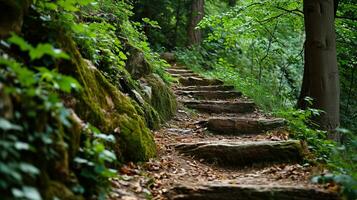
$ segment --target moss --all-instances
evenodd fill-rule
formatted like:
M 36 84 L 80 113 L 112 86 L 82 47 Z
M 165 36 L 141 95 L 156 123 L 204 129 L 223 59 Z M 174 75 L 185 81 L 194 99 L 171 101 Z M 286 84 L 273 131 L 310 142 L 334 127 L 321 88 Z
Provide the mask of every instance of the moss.
M 130 52 L 130 55 L 126 64 L 126 68 L 129 73 L 131 74 L 134 79 L 138 79 L 153 72 L 153 67 L 146 61 L 144 53 L 138 49 L 134 47 L 130 47 L 129 54 Z
M 156 155 L 156 148 L 152 148 L 155 144 L 152 136 L 149 131 L 145 126 L 144 122 L 138 118 L 134 119 L 125 114 L 120 118 L 120 137 L 121 135 L 120 143 L 124 153 L 124 157 L 130 160 L 137 161 L 142 161 L 152 157 Z
M 160 128 L 160 124 L 162 123 L 162 120 L 159 114 L 149 103 L 145 102 L 143 104 L 139 105 L 139 103 L 135 102 L 134 103 L 135 107 L 136 105 L 136 109 L 141 116 L 143 116 L 148 127 L 149 128 L 153 130 L 156 130 Z
M 152 90 L 151 104 L 165 121 L 170 119 L 175 113 L 177 108 L 177 104 L 176 99 L 172 91 L 171 90 L 163 81 L 159 76 L 155 74 L 151 74 L 145 78 L 148 82 L 149 86 L 153 89 Z
M 83 200 L 83 198 L 79 196 L 74 195 L 65 185 L 59 182 L 53 181 L 48 181 L 46 187 L 46 193 L 43 195 L 45 200 L 61 199 L 66 200 Z
M 74 76 L 81 84 L 83 88 L 81 92 L 77 96 L 78 102 L 74 104 L 74 109 L 81 119 L 91 123 L 105 133 L 113 133 L 118 127 L 121 131 L 115 135 L 119 143 L 115 145 L 114 150 L 118 156 L 124 156 L 125 160 L 140 161 L 144 161 L 154 156 L 156 152 L 156 147 L 150 131 L 146 126 L 142 117 L 137 110 L 131 100 L 114 86 L 88 61 L 83 60 L 77 49 L 75 44 L 71 38 L 62 33 L 58 35 L 58 40 L 63 50 L 70 54 L 72 59 L 64 63 L 59 63 L 59 66 L 65 66 L 65 68 L 58 68 L 65 73 Z

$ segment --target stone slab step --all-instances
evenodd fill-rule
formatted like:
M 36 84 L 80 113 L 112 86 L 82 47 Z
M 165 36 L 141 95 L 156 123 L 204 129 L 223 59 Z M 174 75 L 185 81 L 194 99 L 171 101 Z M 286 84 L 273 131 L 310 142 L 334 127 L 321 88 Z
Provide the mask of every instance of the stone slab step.
M 276 118 L 271 119 L 261 118 L 236 117 L 215 117 L 208 119 L 207 126 L 209 130 L 218 134 L 229 134 L 233 135 L 248 134 L 256 134 L 261 133 L 278 128 L 282 127 L 286 124 L 284 119 Z
M 208 86 L 192 86 L 182 87 L 178 87 L 177 90 L 186 91 L 226 91 L 233 90 L 234 88 L 234 86 L 220 85 L 210 85 Z
M 221 100 L 238 98 L 242 96 L 242 94 L 241 92 L 233 91 L 177 91 L 175 92 L 178 96 L 179 95 L 191 96 L 198 99 L 203 99 L 207 100 L 214 99 L 221 99 Z
M 187 143 L 177 144 L 175 147 L 176 150 L 185 155 L 191 156 L 197 159 L 204 159 L 204 162 L 215 164 L 225 167 L 235 167 L 240 168 L 254 166 L 265 166 L 274 163 L 295 163 L 301 161 L 304 157 L 302 144 L 297 140 L 289 140 L 287 141 L 267 141 L 249 142 L 241 143 L 243 142 L 223 141 L 213 141 L 194 143 Z
M 299 186 L 281 186 L 259 185 L 244 185 L 224 183 L 208 183 L 204 184 L 200 184 L 192 185 L 183 184 L 175 186 L 169 191 L 167 195 L 168 199 L 173 200 L 340 200 L 338 194 L 320 189 L 310 188 Z
M 169 69 L 165 69 L 165 71 L 171 74 L 182 74 L 191 73 L 195 73 L 191 70 L 187 69 L 181 69 L 167 68 Z
M 253 112 L 255 109 L 255 105 L 253 102 L 249 101 L 239 101 L 235 102 L 227 101 L 219 101 L 199 100 L 183 100 L 179 102 L 181 102 L 187 107 L 193 109 L 195 109 L 202 112 L 209 113 L 244 113 Z
M 219 80 L 215 79 L 209 79 L 193 77 L 187 77 L 189 78 L 184 77 L 186 78 L 180 78 L 178 82 L 184 86 L 202 86 L 219 85 L 223 85 L 223 82 Z
M 201 78 L 198 74 L 192 73 L 184 73 L 182 74 L 169 74 L 172 76 L 176 78 L 187 77 L 196 77 Z

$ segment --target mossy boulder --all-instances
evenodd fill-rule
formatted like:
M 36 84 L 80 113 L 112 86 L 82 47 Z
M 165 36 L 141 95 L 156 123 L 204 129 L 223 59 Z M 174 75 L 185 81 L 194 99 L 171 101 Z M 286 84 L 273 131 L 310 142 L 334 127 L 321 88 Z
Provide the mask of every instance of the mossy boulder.
M 76 100 L 72 106 L 81 119 L 92 124 L 97 127 L 102 131 L 106 133 L 111 133 L 115 135 L 117 142 L 113 148 L 119 158 L 124 158 L 124 160 L 139 161 L 144 161 L 156 155 L 156 146 L 152 136 L 144 121 L 143 117 L 140 115 L 131 99 L 111 84 L 91 62 L 83 59 L 74 42 L 68 35 L 62 33 L 58 35 L 58 42 L 61 48 L 70 55 L 72 59 L 58 64 L 60 71 L 66 74 L 71 75 L 77 79 L 83 87 L 81 92 L 76 95 Z
M 164 122 L 172 117 L 176 110 L 177 105 L 176 100 L 170 88 L 164 82 L 159 75 L 153 72 L 154 66 L 150 65 L 145 58 L 144 53 L 134 47 L 130 47 L 130 55 L 126 64 L 126 68 L 129 73 L 133 79 L 138 80 L 141 84 L 141 88 L 135 88 L 139 94 L 147 102 L 145 103 L 137 100 L 136 96 L 132 97 L 138 102 L 141 107 L 142 113 L 146 120 L 147 124 L 150 128 L 155 129 L 159 128 L 160 123 Z M 160 120 L 156 117 L 158 113 Z M 150 92 L 146 91 L 149 87 Z
M 159 75 L 155 74 L 151 74 L 147 76 L 146 75 L 145 79 L 149 87 L 151 87 L 151 94 L 150 103 L 155 109 L 159 114 L 163 120 L 164 121 L 168 120 L 175 114 L 177 107 L 177 102 L 175 97 L 172 91 L 164 82 Z
M 131 75 L 134 79 L 138 79 L 146 75 L 149 75 L 153 71 L 151 66 L 150 65 L 145 59 L 144 53 L 135 48 L 132 48 L 130 51 L 130 55 L 126 64 L 126 68 L 127 70 Z
M 79 200 L 83 200 L 84 198 L 80 196 L 74 195 L 72 191 L 68 189 L 68 187 L 60 182 L 54 181 L 48 181 L 46 184 L 46 191 L 44 195 L 43 193 L 44 199 L 52 199 Z

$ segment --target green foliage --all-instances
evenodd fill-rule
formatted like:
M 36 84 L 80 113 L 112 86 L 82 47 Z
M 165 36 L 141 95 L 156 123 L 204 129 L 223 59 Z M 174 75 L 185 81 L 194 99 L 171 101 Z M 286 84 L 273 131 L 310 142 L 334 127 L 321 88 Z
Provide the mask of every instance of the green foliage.
M 207 36 L 202 47 L 189 51 L 178 53 L 180 58 L 187 66 L 198 65 L 204 66 L 202 71 L 207 71 L 207 75 L 223 79 L 228 83 L 234 85 L 244 93 L 254 99 L 261 108 L 269 111 L 274 110 L 278 110 L 286 106 L 290 106 L 294 105 L 299 92 L 303 69 L 302 70 L 303 23 L 303 19 L 299 13 L 289 12 L 283 9 L 291 10 L 298 9 L 302 6 L 298 3 L 287 0 L 281 0 L 279 1 L 246 1 L 238 3 L 238 6 L 228 10 L 224 8 L 223 12 L 219 12 L 219 14 L 209 15 L 200 23 L 200 27 L 207 32 Z M 199 59 L 194 63 L 188 63 L 193 59 Z M 183 57 L 188 55 L 190 58 Z
M 357 152 L 357 137 L 349 131 L 344 129 L 340 129 L 341 133 L 345 135 L 348 138 L 343 145 L 340 145 L 332 149 L 332 151 L 328 161 L 328 166 L 333 169 L 333 173 L 329 173 L 321 176 L 317 176 L 312 179 L 313 182 L 320 183 L 329 183 L 333 182 L 341 185 L 341 193 L 345 196 L 343 196 L 345 200 L 352 199 L 356 199 L 357 197 L 357 156 L 356 158 Z
M 0 80 L 1 94 L 9 98 L 6 107 L 11 108 L 5 116 L 0 118 L 0 142 L 1 150 L 0 173 L 2 178 L 0 182 L 0 193 L 11 199 L 19 199 L 40 200 L 45 192 L 42 188 L 38 188 L 37 181 L 47 181 L 42 177 L 47 175 L 46 163 L 58 163 L 64 170 L 68 170 L 68 154 L 66 149 L 68 145 L 73 143 L 70 132 L 73 124 L 70 118 L 70 113 L 62 103 L 58 93 L 69 93 L 73 91 L 80 92 L 81 86 L 74 78 L 60 74 L 54 70 L 50 70 L 44 67 L 32 66 L 26 66 L 10 57 L 6 53 L 1 53 L 0 61 L 1 71 Z M 112 162 L 116 159 L 111 152 L 106 149 L 102 141 L 112 137 L 95 132 L 93 137 L 97 139 L 87 139 L 80 152 L 87 162 L 77 166 L 78 170 L 87 173 L 79 175 L 86 177 L 95 177 L 96 181 L 92 181 L 93 185 L 87 185 L 87 180 L 79 183 L 82 190 L 88 196 L 96 195 L 105 196 L 105 190 L 108 186 L 108 176 L 113 175 L 112 171 L 106 167 L 106 162 Z M 38 44 L 36 48 L 31 45 L 19 36 L 13 35 L 8 41 L 18 46 L 21 50 L 29 53 L 31 60 L 41 60 L 45 54 L 55 59 L 69 59 L 68 55 L 48 44 Z M 7 48 L 6 42 L 2 41 L 3 48 Z M 77 132 L 72 134 L 81 134 Z
M 235 86 L 236 89 L 242 92 L 247 96 L 251 98 L 257 103 L 259 107 L 267 111 L 276 110 L 281 109 L 283 103 L 284 97 L 270 91 L 277 88 L 269 88 L 269 85 L 258 84 L 256 78 L 249 75 L 245 76 L 246 75 L 240 73 L 240 69 L 235 67 L 226 60 L 227 59 L 222 57 L 218 58 L 212 58 L 215 60 L 210 60 L 211 58 L 209 54 L 206 49 L 200 48 L 192 50 L 177 50 L 176 54 L 179 60 L 184 64 L 191 67 L 195 71 L 205 75 L 205 76 L 213 78 L 217 78 L 223 80 L 226 84 Z
M 357 56 L 355 52 L 357 45 L 357 20 L 356 22 L 357 14 L 357 9 L 356 4 L 349 0 L 340 1 L 338 10 L 337 15 L 338 16 L 335 21 L 336 26 L 337 42 L 337 50 L 339 66 L 341 87 L 341 125 L 349 129 L 353 132 L 357 133 L 357 103 L 356 99 L 357 89 L 356 79 L 357 71 Z M 340 18 L 344 17 L 348 19 Z M 354 19 L 356 20 L 349 20 Z
M 97 129 L 91 125 L 87 125 L 86 128 L 87 136 L 80 148 L 78 156 L 74 159 L 81 184 L 82 182 L 84 187 L 85 188 L 79 187 L 76 188 L 77 192 L 84 192 L 84 196 L 88 198 L 93 198 L 102 200 L 106 199 L 106 195 L 110 186 L 109 178 L 116 176 L 116 170 L 111 169 L 107 168 L 107 165 L 116 161 L 116 157 L 114 153 L 106 149 L 105 145 L 109 143 L 115 143 L 115 139 L 113 135 L 107 135 L 102 133 Z
M 69 119 L 69 112 L 65 109 L 58 96 L 57 91 L 69 92 L 74 88 L 80 88 L 77 82 L 72 78 L 61 75 L 56 72 L 41 68 L 37 70 L 31 70 L 21 64 L 10 58 L 6 54 L 2 54 L 0 58 L 1 73 L 0 78 L 1 85 L 3 86 L 1 93 L 13 99 L 13 111 L 9 111 L 8 118 L 0 117 L 0 140 L 1 152 L 0 173 L 2 178 L 0 182 L 0 192 L 10 198 L 30 199 L 35 200 L 41 199 L 38 189 L 31 185 L 40 173 L 40 163 L 36 163 L 31 160 L 38 156 L 49 162 L 58 157 L 58 147 L 64 145 L 63 136 L 63 128 L 71 126 Z M 35 48 L 28 44 L 21 38 L 14 35 L 9 41 L 19 45 L 22 50 L 32 50 L 36 49 L 37 55 L 42 55 L 53 52 L 48 50 L 54 48 L 49 44 L 40 44 L 36 47 L 47 46 L 52 48 Z M 34 56 L 38 59 L 42 57 Z M 12 104 L 10 101 L 6 103 Z
M 310 108 L 306 110 L 298 110 L 291 108 L 287 110 L 282 110 L 277 112 L 276 115 L 287 119 L 289 128 L 294 138 L 307 142 L 309 150 L 314 153 L 315 158 L 317 162 L 324 163 L 328 162 L 332 149 L 336 146 L 335 142 L 328 140 L 327 136 L 327 132 L 316 129 L 317 125 L 314 124 L 311 120 L 313 117 L 319 115 L 321 111 L 316 110 Z
M 13 35 L 12 37 L 8 39 L 9 42 L 18 46 L 19 46 L 22 51 L 28 51 L 30 56 L 31 60 L 34 60 L 42 58 L 44 55 L 48 55 L 58 59 L 69 59 L 69 56 L 61 50 L 60 49 L 56 49 L 50 44 L 39 44 L 35 47 L 33 47 L 20 37 L 16 35 Z
M 176 47 L 183 47 L 187 45 L 187 25 L 189 20 L 190 12 L 191 0 L 170 1 L 156 0 L 140 0 L 136 1 L 133 1 L 133 9 L 134 13 L 133 17 L 134 21 L 138 22 L 145 21 L 147 18 L 153 21 L 156 21 L 158 26 L 162 28 L 159 30 L 157 26 L 153 26 L 150 24 L 145 23 L 143 29 L 145 33 L 148 37 L 148 40 L 153 48 L 158 51 L 165 51 L 166 49 L 170 50 Z M 222 1 L 215 1 L 211 0 L 210 2 L 216 3 L 222 5 Z M 208 11 L 214 10 L 213 8 Z

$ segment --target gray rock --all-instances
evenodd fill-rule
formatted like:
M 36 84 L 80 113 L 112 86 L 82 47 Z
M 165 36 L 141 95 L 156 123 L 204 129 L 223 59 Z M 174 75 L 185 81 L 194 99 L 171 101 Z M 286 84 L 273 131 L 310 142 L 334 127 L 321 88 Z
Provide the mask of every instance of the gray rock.
M 223 82 L 219 80 L 215 79 L 209 79 L 193 77 L 190 77 L 186 78 L 180 78 L 178 82 L 184 86 L 201 86 L 218 85 L 223 85 Z
M 263 118 L 256 118 L 234 117 L 216 117 L 208 119 L 208 130 L 218 134 L 229 134 L 233 135 L 248 134 L 256 134 L 282 127 L 285 125 L 285 120 L 278 118 L 269 119 Z
M 249 101 L 240 101 L 236 102 L 224 101 L 201 100 L 182 100 L 184 101 L 180 101 L 187 107 L 193 109 L 195 109 L 202 112 L 209 113 L 244 113 L 253 112 L 255 109 L 255 105 L 253 102 Z
M 337 193 L 330 192 L 319 189 L 304 187 L 295 186 L 291 186 L 247 185 L 230 184 L 222 183 L 218 183 L 216 184 L 206 184 L 189 186 L 187 185 L 179 185 L 172 188 L 167 195 L 168 199 L 173 200 L 336 200 L 340 199 Z
M 245 143 L 237 142 L 215 141 L 196 143 L 183 143 L 175 146 L 176 150 L 186 155 L 192 156 L 197 159 L 204 159 L 206 162 L 216 164 L 222 166 L 232 166 L 242 168 L 248 166 L 264 166 L 273 163 L 292 163 L 301 161 L 304 157 L 302 144 L 297 140 L 289 140 L 287 141 L 269 141 L 249 142 Z
M 207 86 L 195 86 L 179 87 L 176 89 L 179 91 L 229 91 L 234 89 L 234 87 L 233 86 L 219 85 L 211 85 Z
M 176 91 L 176 94 L 180 95 L 191 96 L 197 99 L 203 99 L 207 100 L 218 99 L 222 100 L 231 99 L 237 98 L 242 96 L 242 94 L 241 92 L 233 91 Z

